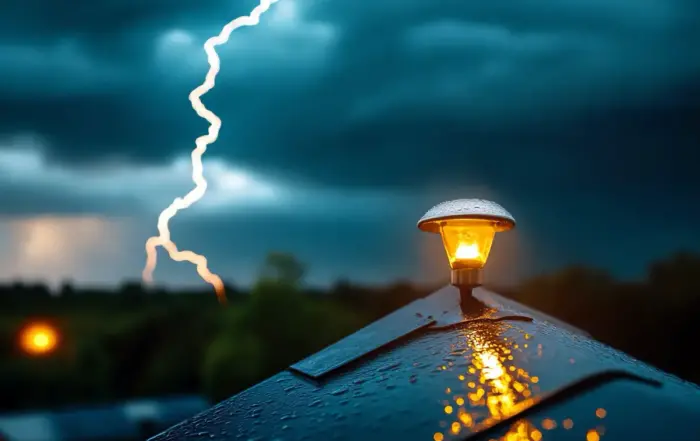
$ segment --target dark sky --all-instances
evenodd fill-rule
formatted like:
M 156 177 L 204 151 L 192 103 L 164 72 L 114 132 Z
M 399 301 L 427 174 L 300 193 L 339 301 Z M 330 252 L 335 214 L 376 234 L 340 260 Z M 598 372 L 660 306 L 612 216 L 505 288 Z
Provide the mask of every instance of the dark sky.
M 451 198 L 486 197 L 498 201 L 518 219 L 518 230 L 498 236 L 492 253 L 490 278 L 507 281 L 576 262 L 601 266 L 622 277 L 639 277 L 650 262 L 681 248 L 700 249 L 700 175 L 697 171 L 700 155 L 700 3 L 695 0 L 279 0 L 262 18 L 260 26 L 235 30 L 228 44 L 219 48 L 222 68 L 215 87 L 203 100 L 223 121 L 221 136 L 204 157 L 209 190 L 202 202 L 179 214 L 171 225 L 177 245 L 206 254 L 213 271 L 234 282 L 250 282 L 268 250 L 292 251 L 310 266 L 309 281 L 320 284 L 342 277 L 371 282 L 401 278 L 432 279 L 448 274 L 439 238 L 419 233 L 414 223 L 432 205 Z M 143 241 L 154 232 L 159 211 L 190 188 L 189 155 L 196 137 L 206 132 L 207 123 L 195 115 L 188 100 L 189 91 L 201 83 L 208 68 L 201 44 L 234 17 L 249 13 L 256 4 L 249 0 L 74 0 L 69 7 L 54 0 L 4 0 L 0 28 L 0 276 L 101 283 L 139 277 L 144 260 Z M 199 283 L 193 266 L 170 263 L 162 252 L 155 278 L 162 283 Z

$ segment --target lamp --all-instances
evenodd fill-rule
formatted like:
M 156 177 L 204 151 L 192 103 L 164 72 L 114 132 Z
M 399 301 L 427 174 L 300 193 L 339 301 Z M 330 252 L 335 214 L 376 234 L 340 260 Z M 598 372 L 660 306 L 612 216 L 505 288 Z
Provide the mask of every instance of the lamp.
M 20 344 L 23 351 L 32 355 L 43 355 L 48 354 L 55 350 L 58 343 L 59 337 L 57 330 L 48 324 L 40 323 L 31 323 L 21 331 L 20 340 Z
M 451 283 L 460 289 L 463 308 L 467 303 L 472 302 L 471 293 L 473 288 L 483 284 L 483 268 L 487 261 L 494 238 L 496 232 L 506 231 L 515 227 L 515 221 L 511 214 L 498 204 L 491 201 L 479 199 L 461 199 L 444 202 L 433 207 L 420 219 L 417 225 L 420 230 L 433 233 L 439 233 L 442 237 L 443 243 L 451 269 Z

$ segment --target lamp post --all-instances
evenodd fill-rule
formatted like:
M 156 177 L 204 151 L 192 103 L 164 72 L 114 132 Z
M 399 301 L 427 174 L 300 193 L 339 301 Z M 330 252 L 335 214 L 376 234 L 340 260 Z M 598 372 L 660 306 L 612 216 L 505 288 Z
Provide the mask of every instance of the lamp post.
M 515 227 L 515 220 L 512 215 L 496 202 L 480 199 L 460 199 L 440 203 L 429 210 L 419 221 L 417 225 L 420 230 L 441 235 L 451 270 L 451 283 L 460 290 L 460 304 L 464 313 L 474 312 L 474 307 L 483 308 L 482 304 L 472 297 L 472 289 L 483 284 L 483 268 L 487 261 L 496 232 L 507 231 Z

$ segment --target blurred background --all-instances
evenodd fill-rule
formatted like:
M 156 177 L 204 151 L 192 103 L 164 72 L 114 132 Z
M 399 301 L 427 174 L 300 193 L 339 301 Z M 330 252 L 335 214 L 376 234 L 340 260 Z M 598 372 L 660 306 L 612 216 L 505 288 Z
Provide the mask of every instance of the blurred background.
M 223 307 L 190 264 L 173 262 L 161 251 L 152 288 L 140 285 L 145 239 L 155 234 L 159 212 L 191 188 L 190 152 L 208 124 L 191 110 L 188 93 L 202 82 L 209 66 L 201 45 L 227 22 L 254 9 L 253 0 L 173 0 L 79 1 L 69 9 L 53 0 L 5 0 L 0 20 L 0 439 L 142 439 L 258 381 L 446 283 L 449 271 L 439 237 L 417 232 L 415 222 L 432 206 L 447 199 L 481 197 L 497 201 L 517 218 L 517 230 L 497 236 L 485 274 L 490 288 L 588 330 L 594 337 L 685 379 L 699 382 L 694 311 L 699 307 L 700 133 L 700 3 L 690 0 L 493 0 L 488 2 L 463 0 L 279 0 L 262 17 L 259 25 L 236 30 L 226 45 L 220 46 L 221 73 L 204 101 L 223 121 L 219 140 L 204 155 L 207 196 L 171 222 L 172 237 L 179 247 L 202 253 L 227 286 L 228 305 Z
M 227 286 L 228 305 L 222 307 L 210 291 L 143 289 L 139 283 L 128 283 L 112 290 L 63 285 L 58 291 L 50 291 L 45 285 L 17 283 L 0 287 L 0 387 L 2 394 L 0 428 L 37 439 L 143 439 L 266 378 L 394 310 L 429 293 L 438 286 L 420 286 L 407 281 L 371 286 L 340 281 L 324 289 L 311 289 L 304 283 L 305 265 L 291 254 L 271 253 L 260 266 L 259 278 L 249 290 Z M 633 283 L 616 280 L 608 271 L 578 265 L 530 279 L 515 287 L 488 287 L 587 330 L 596 338 L 660 368 L 699 383 L 698 354 L 691 348 L 700 336 L 696 323 L 700 288 L 697 275 L 700 270 L 699 254 L 679 253 L 652 263 L 644 279 Z M 47 437 L 45 426 L 57 434 Z M 36 421 L 51 420 L 42 426 Z

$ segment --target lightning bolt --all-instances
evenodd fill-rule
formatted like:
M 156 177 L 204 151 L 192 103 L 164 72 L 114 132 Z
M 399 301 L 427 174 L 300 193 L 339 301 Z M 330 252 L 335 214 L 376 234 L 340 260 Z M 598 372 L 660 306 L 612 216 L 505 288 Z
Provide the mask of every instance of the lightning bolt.
M 160 214 L 157 222 L 158 236 L 150 237 L 146 242 L 145 248 L 147 256 L 146 263 L 142 273 L 143 281 L 147 284 L 153 284 L 153 275 L 157 262 L 157 247 L 162 246 L 168 253 L 171 259 L 179 262 L 186 261 L 195 265 L 198 273 L 202 279 L 214 287 L 217 297 L 222 304 L 226 301 L 224 286 L 221 278 L 208 269 L 207 260 L 204 256 L 185 250 L 178 250 L 176 245 L 171 239 L 169 228 L 169 222 L 179 211 L 187 208 L 201 199 L 206 192 L 207 182 L 203 174 L 202 157 L 208 146 L 217 140 L 221 125 L 221 120 L 202 103 L 201 97 L 215 87 L 216 77 L 220 70 L 220 60 L 215 47 L 227 43 L 232 32 L 240 27 L 257 25 L 262 14 L 269 10 L 270 6 L 279 0 L 261 0 L 249 15 L 236 18 L 225 25 L 218 35 L 208 39 L 204 44 L 209 66 L 204 82 L 192 91 L 189 95 L 189 99 L 195 112 L 209 123 L 208 134 L 196 138 L 195 147 L 191 154 L 192 164 L 192 177 L 195 187 L 183 197 L 178 197 L 165 209 Z

